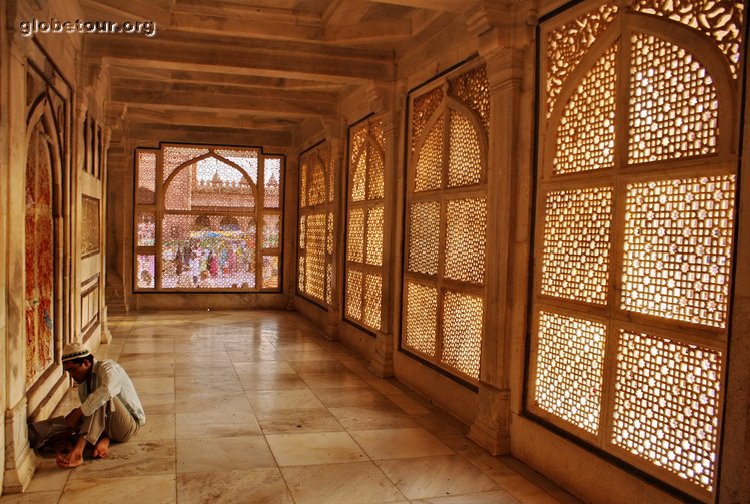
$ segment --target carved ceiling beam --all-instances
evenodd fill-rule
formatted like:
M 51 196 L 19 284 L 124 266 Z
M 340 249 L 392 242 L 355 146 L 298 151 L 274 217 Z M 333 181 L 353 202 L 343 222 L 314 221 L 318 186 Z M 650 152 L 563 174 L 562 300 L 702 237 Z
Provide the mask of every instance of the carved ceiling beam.
M 303 120 L 302 118 L 260 117 L 250 114 L 245 114 L 234 112 L 198 112 L 175 110 L 168 111 L 130 106 L 126 115 L 130 121 L 141 123 L 151 123 L 206 127 L 240 128 L 249 130 L 278 131 L 286 131 L 298 127 Z
M 125 3 L 120 0 L 80 0 L 81 6 L 87 15 L 94 15 L 101 18 L 103 14 L 108 21 L 114 21 L 118 22 L 127 21 L 152 21 L 156 23 L 157 29 L 168 26 L 171 21 L 170 11 L 153 5 L 153 3 L 139 0 L 129 0 Z
M 291 97 L 279 97 L 245 94 L 237 95 L 219 94 L 208 92 L 201 92 L 182 90 L 133 89 L 129 88 L 116 87 L 111 90 L 110 100 L 114 102 L 120 102 L 145 108 L 153 108 L 167 110 L 200 111 L 214 112 L 219 111 L 230 111 L 251 113 L 257 115 L 276 117 L 288 116 L 293 117 L 316 116 L 321 115 L 326 116 L 335 114 L 336 110 L 335 104 Z
M 402 40 L 413 36 L 411 19 L 402 19 L 400 20 L 391 20 L 368 22 L 360 22 L 356 24 L 337 26 L 329 26 L 325 32 L 325 39 L 330 42 L 343 43 L 372 43 Z
M 106 35 L 93 35 L 85 38 L 86 56 L 92 58 L 107 58 L 127 65 L 176 70 L 201 71 L 303 79 L 312 79 L 336 82 L 355 83 L 364 80 L 392 80 L 395 72 L 395 66 L 392 53 L 366 54 L 356 51 L 327 51 L 319 47 L 292 44 L 287 47 L 259 47 L 251 43 L 238 44 L 236 40 L 231 44 L 207 43 L 200 40 L 189 42 L 130 36 Z
M 188 82 L 206 84 L 228 85 L 246 87 L 257 87 L 296 90 L 327 91 L 334 93 L 340 92 L 346 85 L 341 84 L 308 80 L 284 79 L 286 78 L 253 76 L 214 72 L 191 71 L 187 70 L 183 71 L 157 68 L 136 68 L 129 66 L 110 66 L 110 74 L 116 79 L 136 79 L 154 81 L 179 82 Z
M 306 23 L 258 19 L 253 17 L 239 16 L 228 17 L 225 13 L 217 10 L 212 14 L 177 12 L 173 13 L 170 28 L 193 33 L 251 38 L 259 37 L 272 40 L 322 40 L 324 31 L 320 20 L 310 23 Z
M 367 12 L 371 9 L 372 3 L 366 0 L 335 0 L 330 3 L 329 7 L 323 15 L 323 21 L 327 27 L 335 26 L 350 25 L 360 22 Z
M 461 13 L 465 12 L 475 4 L 477 0 L 370 0 L 371 2 L 405 6 L 422 9 Z

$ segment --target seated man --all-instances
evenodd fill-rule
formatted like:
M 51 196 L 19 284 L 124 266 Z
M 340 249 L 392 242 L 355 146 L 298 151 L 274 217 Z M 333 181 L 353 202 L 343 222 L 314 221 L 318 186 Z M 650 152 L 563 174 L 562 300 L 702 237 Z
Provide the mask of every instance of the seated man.
M 78 432 L 72 450 L 67 453 L 59 454 L 56 459 L 58 466 L 66 468 L 77 467 L 83 463 L 83 452 L 87 443 L 93 446 L 93 458 L 103 458 L 107 456 L 110 440 L 121 442 L 126 441 L 135 435 L 141 426 L 145 424 L 145 414 L 132 382 L 123 368 L 117 363 L 111 360 L 97 361 L 82 344 L 67 344 L 63 351 L 62 361 L 63 367 L 78 385 L 78 392 L 82 405 L 70 412 L 66 417 L 66 422 Z

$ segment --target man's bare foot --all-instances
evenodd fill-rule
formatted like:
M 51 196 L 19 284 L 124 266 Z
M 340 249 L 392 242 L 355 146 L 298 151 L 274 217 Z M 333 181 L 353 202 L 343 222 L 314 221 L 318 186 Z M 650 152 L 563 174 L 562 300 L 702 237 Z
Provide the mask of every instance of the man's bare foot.
M 93 457 L 96 459 L 106 458 L 108 455 L 108 448 L 110 443 L 110 439 L 106 436 L 102 436 L 97 442 L 93 450 Z
M 80 452 L 74 449 L 67 452 L 63 452 L 59 453 L 56 457 L 56 462 L 59 467 L 64 468 L 72 468 L 77 467 L 83 464 L 83 456 L 82 451 Z
M 57 465 L 62 468 L 70 468 L 77 467 L 83 464 L 83 452 L 86 445 L 85 437 L 81 435 L 77 438 L 75 442 L 69 450 L 65 450 L 57 454 L 56 461 Z

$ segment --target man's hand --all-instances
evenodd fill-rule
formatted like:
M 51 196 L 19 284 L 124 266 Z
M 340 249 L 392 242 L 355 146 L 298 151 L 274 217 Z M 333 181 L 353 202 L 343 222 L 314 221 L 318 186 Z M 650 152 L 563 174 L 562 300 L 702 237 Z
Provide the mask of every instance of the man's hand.
M 79 407 L 72 410 L 65 418 L 66 423 L 71 427 L 76 429 L 80 426 L 83 416 L 82 409 Z

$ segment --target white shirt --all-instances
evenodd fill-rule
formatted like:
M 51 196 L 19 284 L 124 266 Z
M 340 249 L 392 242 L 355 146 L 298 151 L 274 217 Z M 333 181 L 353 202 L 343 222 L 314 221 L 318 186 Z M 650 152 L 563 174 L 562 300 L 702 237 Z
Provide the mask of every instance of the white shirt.
M 79 384 L 78 391 L 79 397 L 82 403 L 81 410 L 84 416 L 90 416 L 98 409 L 115 397 L 119 397 L 122 402 L 130 413 L 137 421 L 140 426 L 144 425 L 146 417 L 141 403 L 131 380 L 123 368 L 117 363 L 111 360 L 95 361 L 93 365 L 91 379 Z M 89 381 L 93 390 L 89 391 Z

